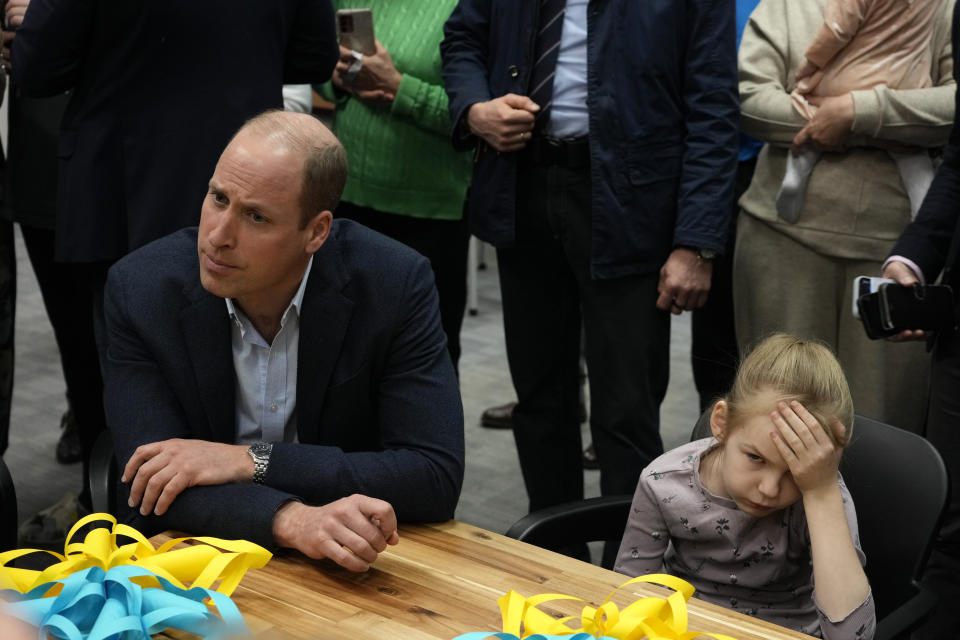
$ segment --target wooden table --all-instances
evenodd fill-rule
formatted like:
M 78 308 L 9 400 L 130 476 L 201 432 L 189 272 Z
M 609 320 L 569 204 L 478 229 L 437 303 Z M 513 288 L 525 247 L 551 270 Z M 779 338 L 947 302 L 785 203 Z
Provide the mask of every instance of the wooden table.
M 267 632 L 269 637 L 336 640 L 449 640 L 466 631 L 499 631 L 503 628 L 496 599 L 512 588 L 527 597 L 542 593 L 559 593 L 585 598 L 595 607 L 627 578 L 619 574 L 466 524 L 453 521 L 441 524 L 400 527 L 401 543 L 385 551 L 367 573 L 352 573 L 328 561 L 316 561 L 295 553 L 284 553 L 271 560 L 263 569 L 249 571 L 232 596 L 253 633 Z M 741 640 L 807 640 L 811 637 L 692 598 L 688 605 L 690 630 L 727 634 Z M 621 608 L 637 597 L 666 595 L 668 591 L 646 585 L 631 585 L 618 594 L 615 601 Z M 559 601 L 539 608 L 554 613 L 579 614 L 583 602 Z M 155 543 L 169 538 L 161 534 Z M 186 637 L 172 632 L 167 637 Z

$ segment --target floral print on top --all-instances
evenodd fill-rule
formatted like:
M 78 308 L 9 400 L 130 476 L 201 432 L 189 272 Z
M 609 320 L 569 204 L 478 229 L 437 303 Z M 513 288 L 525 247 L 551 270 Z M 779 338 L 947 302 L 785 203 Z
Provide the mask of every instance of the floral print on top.
M 843 620 L 831 621 L 815 606 L 809 536 L 802 501 L 760 518 L 742 512 L 731 499 L 714 496 L 701 483 L 699 469 L 701 456 L 718 443 L 713 437 L 688 443 L 660 456 L 642 471 L 614 570 L 633 576 L 664 570 L 693 584 L 698 598 L 793 629 L 830 640 L 872 639 L 876 624 L 872 594 Z M 866 563 L 858 537 L 856 516 L 850 493 L 838 475 L 848 522 L 861 564 Z

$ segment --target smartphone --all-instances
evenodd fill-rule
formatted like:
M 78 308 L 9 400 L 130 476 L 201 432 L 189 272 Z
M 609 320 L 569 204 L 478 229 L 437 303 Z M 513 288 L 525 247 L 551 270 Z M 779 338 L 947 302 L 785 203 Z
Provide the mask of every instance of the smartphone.
M 879 291 L 880 298 L 881 326 L 888 331 L 900 331 L 906 329 L 933 331 L 955 328 L 956 323 L 952 290 L 948 285 L 921 285 L 903 286 L 896 284 L 883 284 Z
M 359 9 L 342 9 L 336 12 L 337 33 L 339 42 L 342 46 L 366 55 L 374 55 L 376 51 L 372 13 L 371 9 L 367 8 Z
M 858 276 L 853 280 L 852 299 L 852 306 L 853 316 L 859 320 L 861 317 L 858 302 L 861 297 L 879 291 L 881 285 L 888 283 L 895 283 L 894 280 L 887 278 L 863 276 Z

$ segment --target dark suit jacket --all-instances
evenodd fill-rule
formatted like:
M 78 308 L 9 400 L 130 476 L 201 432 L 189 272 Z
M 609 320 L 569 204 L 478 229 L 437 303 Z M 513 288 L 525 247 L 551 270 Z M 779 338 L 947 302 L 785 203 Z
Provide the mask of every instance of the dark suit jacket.
M 599 279 L 658 272 L 673 248 L 679 245 L 724 251 L 729 225 L 738 148 L 738 102 L 735 6 L 733 0 L 591 0 L 587 10 L 588 97 L 592 200 L 592 276 Z M 509 93 L 528 94 L 539 2 L 514 0 L 460 0 L 445 26 L 441 50 L 455 146 L 467 149 L 478 142 L 473 136 L 463 136 L 458 126 L 470 105 Z M 480 143 L 468 205 L 471 232 L 498 247 L 514 245 L 518 153 L 497 153 Z
M 14 76 L 24 96 L 43 97 L 74 89 L 62 122 L 58 151 L 59 165 L 57 196 L 57 256 L 61 261 L 78 262 L 113 260 L 142 245 L 178 229 L 198 223 L 200 206 L 213 168 L 228 139 L 246 119 L 269 108 L 282 108 L 282 82 L 319 82 L 328 79 L 338 57 L 330 0 L 36 0 L 32 1 L 13 45 Z
M 275 444 L 264 485 L 239 484 L 190 488 L 177 497 L 167 515 L 137 524 L 149 530 L 171 528 L 224 537 L 242 537 L 271 546 L 271 520 L 278 506 L 293 497 L 319 505 L 357 492 L 390 501 L 401 521 L 440 521 L 452 518 L 459 494 L 464 464 L 463 417 L 457 381 L 446 348 L 429 261 L 406 247 L 351 221 L 337 220 L 327 241 L 315 255 L 301 309 L 296 407 L 299 443 Z M 235 443 L 234 375 L 229 319 L 224 300 L 207 292 L 200 284 L 195 229 L 185 229 L 148 245 L 118 262 L 109 272 L 105 302 L 108 332 L 105 405 L 119 463 L 125 464 L 138 445 L 178 437 Z
M 928 283 L 932 283 L 943 270 L 943 283 L 951 285 L 954 291 L 955 305 L 960 313 L 960 267 L 957 263 L 960 251 L 955 251 L 951 264 L 947 264 L 951 243 L 960 243 L 960 92 L 956 97 L 955 121 L 944 157 L 916 219 L 906 228 L 890 254 L 907 257 L 921 268 Z M 955 79 L 960 82 L 960 4 L 954 8 L 953 25 L 953 71 Z

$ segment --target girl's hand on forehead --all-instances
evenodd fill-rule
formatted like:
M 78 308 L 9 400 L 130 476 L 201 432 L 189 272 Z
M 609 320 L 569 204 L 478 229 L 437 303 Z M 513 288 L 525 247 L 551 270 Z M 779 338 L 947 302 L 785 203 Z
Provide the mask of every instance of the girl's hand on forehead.
M 836 487 L 838 468 L 842 450 L 827 433 L 823 425 L 799 402 L 793 401 L 788 404 L 784 402 L 779 402 L 776 410 L 771 415 L 771 419 L 776 429 L 771 436 L 782 457 L 787 464 L 797 486 L 803 494 Z M 843 424 L 836 420 L 829 425 L 837 434 L 843 436 Z

